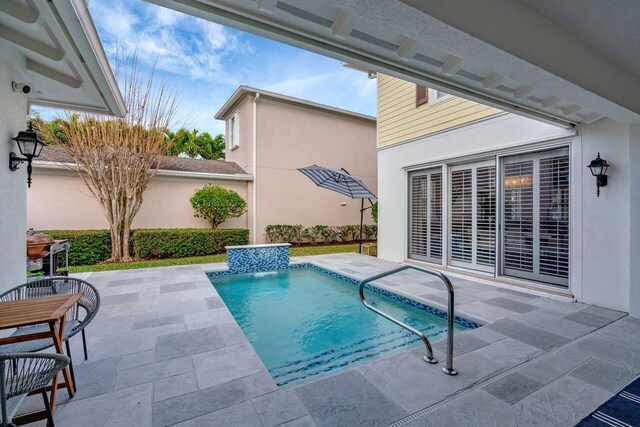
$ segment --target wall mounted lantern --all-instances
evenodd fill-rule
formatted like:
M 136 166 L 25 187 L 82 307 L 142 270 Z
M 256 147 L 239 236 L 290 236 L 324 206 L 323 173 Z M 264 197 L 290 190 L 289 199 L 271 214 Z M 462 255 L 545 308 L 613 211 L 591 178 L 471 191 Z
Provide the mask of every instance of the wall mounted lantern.
M 592 175 L 596 177 L 597 193 L 598 198 L 599 196 L 601 187 L 607 186 L 608 181 L 607 177 L 606 172 L 609 166 L 606 160 L 601 158 L 599 151 L 597 157 L 597 158 L 591 161 L 588 167 L 591 171 Z
M 9 167 L 11 171 L 17 171 L 19 163 L 27 162 L 27 169 L 28 177 L 27 179 L 28 187 L 30 187 L 32 181 L 31 177 L 32 171 L 32 160 L 39 156 L 44 145 L 39 139 L 35 131 L 33 131 L 31 123 L 29 123 L 28 131 L 20 131 L 16 137 L 11 139 L 17 143 L 19 150 L 23 157 L 19 157 L 13 152 L 10 153 L 9 160 Z

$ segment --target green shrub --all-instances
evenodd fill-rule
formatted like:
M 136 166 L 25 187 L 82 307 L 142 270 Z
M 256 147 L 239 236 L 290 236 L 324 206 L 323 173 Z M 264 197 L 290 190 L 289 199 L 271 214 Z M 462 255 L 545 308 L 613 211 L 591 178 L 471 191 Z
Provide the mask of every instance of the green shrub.
M 265 237 L 269 243 L 301 243 L 303 239 L 304 228 L 301 224 L 295 225 L 272 224 L 265 227 Z
M 61 239 L 68 240 L 70 244 L 69 253 L 69 265 L 71 266 L 95 264 L 109 259 L 111 255 L 111 239 L 109 230 L 44 230 L 36 232 L 47 234 L 56 240 Z
M 327 242 L 324 237 L 331 235 L 326 231 L 331 229 L 329 226 L 323 225 L 316 225 L 305 229 L 303 233 L 304 240 L 310 243 L 317 243 L 323 241 Z
M 211 255 L 224 252 L 225 246 L 244 245 L 248 244 L 250 232 L 246 229 L 138 229 L 133 232 L 133 245 L 135 256 L 139 258 L 179 258 L 197 256 Z
M 332 227 L 325 226 L 321 226 L 322 228 L 320 233 L 323 241 L 328 244 L 336 242 L 337 236 L 336 230 Z
M 371 214 L 374 224 L 378 225 L 378 202 L 376 202 L 372 205 L 371 210 Z
M 367 240 L 375 240 L 377 237 L 377 225 L 373 224 L 375 225 L 364 225 L 363 230 L 364 239 Z
M 196 191 L 190 201 L 195 212 L 194 216 L 208 221 L 214 229 L 224 222 L 231 218 L 238 218 L 246 212 L 246 203 L 242 197 L 232 190 L 228 190 L 222 187 L 208 184 Z

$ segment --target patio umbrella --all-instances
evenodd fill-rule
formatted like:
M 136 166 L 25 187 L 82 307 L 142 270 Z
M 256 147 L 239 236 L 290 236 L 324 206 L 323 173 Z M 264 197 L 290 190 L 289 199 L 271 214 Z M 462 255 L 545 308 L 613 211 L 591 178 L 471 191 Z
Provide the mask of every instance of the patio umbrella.
M 377 198 L 367 187 L 362 181 L 349 174 L 343 167 L 339 170 L 326 167 L 315 165 L 297 169 L 312 180 L 317 186 L 337 192 L 353 199 L 361 199 L 360 220 L 359 247 L 359 252 L 362 253 L 362 240 L 363 218 L 364 212 L 373 206 L 371 199 Z M 369 201 L 369 206 L 365 208 L 364 203 L 365 198 Z

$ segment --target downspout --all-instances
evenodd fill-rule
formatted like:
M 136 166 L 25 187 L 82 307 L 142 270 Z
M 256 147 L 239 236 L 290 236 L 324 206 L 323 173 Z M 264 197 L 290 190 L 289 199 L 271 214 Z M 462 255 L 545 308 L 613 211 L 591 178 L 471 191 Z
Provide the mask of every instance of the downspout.
M 257 102 L 260 96 L 260 92 L 256 92 L 253 102 L 253 107 L 252 140 L 253 146 L 252 150 L 253 162 L 253 175 L 252 198 L 252 204 L 253 208 L 252 217 L 252 243 L 256 245 L 257 237 Z

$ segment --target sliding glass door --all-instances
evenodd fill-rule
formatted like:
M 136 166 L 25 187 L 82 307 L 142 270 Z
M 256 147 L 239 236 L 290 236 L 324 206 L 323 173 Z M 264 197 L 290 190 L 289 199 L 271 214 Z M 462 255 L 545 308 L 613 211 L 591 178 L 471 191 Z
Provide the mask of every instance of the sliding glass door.
M 487 161 L 453 166 L 450 168 L 449 209 L 449 250 L 450 264 L 454 266 L 469 268 L 482 271 L 493 272 L 495 263 L 495 220 L 496 216 L 495 193 L 495 176 L 496 172 L 495 161 Z
M 503 224 L 502 241 L 502 272 L 506 275 L 545 282 L 568 287 L 569 265 L 569 158 L 568 148 L 544 152 L 516 156 L 504 157 L 502 167 L 502 220 Z
M 443 223 L 442 218 L 442 172 L 441 167 L 427 170 L 409 173 L 409 258 L 440 263 L 442 258 Z

